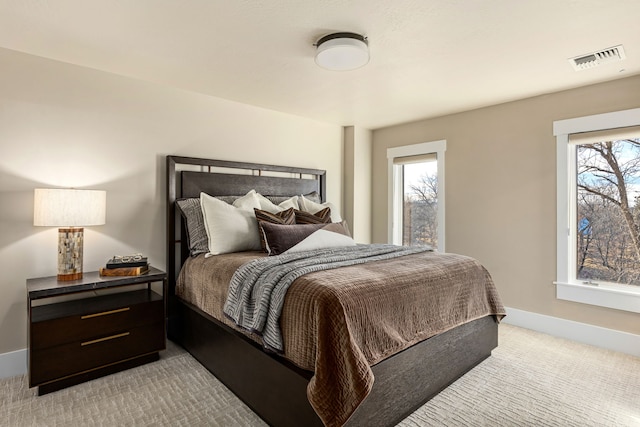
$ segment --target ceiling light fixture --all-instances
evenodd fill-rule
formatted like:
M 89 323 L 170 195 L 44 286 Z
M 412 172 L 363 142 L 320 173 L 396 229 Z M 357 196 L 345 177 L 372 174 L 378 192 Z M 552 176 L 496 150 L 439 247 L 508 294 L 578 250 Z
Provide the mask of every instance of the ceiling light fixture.
M 327 35 L 319 39 L 315 45 L 317 49 L 315 58 L 315 62 L 320 66 L 326 69 L 338 71 L 343 71 L 357 69 L 367 64 L 370 59 L 367 38 L 359 34 L 348 32 L 341 32 Z

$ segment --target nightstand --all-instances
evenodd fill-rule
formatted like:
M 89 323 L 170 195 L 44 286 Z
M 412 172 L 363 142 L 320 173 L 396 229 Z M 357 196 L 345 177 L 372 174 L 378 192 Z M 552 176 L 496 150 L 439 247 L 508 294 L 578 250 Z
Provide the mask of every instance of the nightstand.
M 37 387 L 40 395 L 159 359 L 159 351 L 166 349 L 166 309 L 167 277 L 165 272 L 151 267 L 148 273 L 136 276 L 101 277 L 98 272 L 84 273 L 82 279 L 65 282 L 58 281 L 56 276 L 27 279 L 28 304 L 28 359 L 29 387 Z M 153 282 L 162 282 L 162 296 L 152 288 Z M 62 301 L 58 297 L 74 294 L 74 299 Z M 97 290 L 107 294 L 95 296 Z

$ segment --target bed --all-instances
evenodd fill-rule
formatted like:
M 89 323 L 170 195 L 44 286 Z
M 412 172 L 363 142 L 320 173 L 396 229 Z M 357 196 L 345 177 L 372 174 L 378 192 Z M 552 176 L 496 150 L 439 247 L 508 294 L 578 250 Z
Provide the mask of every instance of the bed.
M 246 331 L 234 326 L 230 320 L 196 303 L 196 298 L 176 295 L 190 271 L 203 271 L 208 263 L 202 255 L 191 257 L 186 239 L 186 224 L 176 206 L 176 201 L 199 197 L 201 192 L 217 197 L 238 196 L 252 190 L 267 195 L 284 198 L 292 195 L 317 194 L 320 203 L 325 202 L 326 176 L 323 170 L 172 156 L 167 156 L 167 265 L 169 280 L 168 305 L 168 337 L 181 345 L 264 420 L 272 426 L 311 426 L 334 425 L 361 426 L 393 426 L 490 355 L 497 344 L 498 321 L 505 314 L 496 294 L 493 308 L 485 314 L 471 316 L 471 320 L 463 322 L 404 348 L 390 356 L 385 354 L 366 367 L 371 380 L 363 399 L 357 400 L 355 406 L 350 400 L 350 387 L 357 388 L 351 384 L 335 390 L 334 403 L 344 401 L 345 413 L 335 419 L 318 409 L 317 397 L 312 390 L 324 375 L 319 364 L 316 370 L 294 357 L 265 350 L 265 343 Z M 357 265 L 327 272 L 321 271 L 299 278 L 294 284 L 316 275 L 339 281 L 336 271 L 348 271 Z M 259 256 L 248 253 L 232 254 L 238 266 Z M 317 337 L 332 337 L 331 327 L 320 328 Z M 285 301 L 293 301 L 299 287 L 292 286 Z M 350 355 L 332 367 L 349 365 Z M 397 258 L 406 261 L 410 257 L 424 255 L 414 254 Z M 432 258 L 446 255 L 424 254 Z M 397 262 L 393 260 L 383 260 L 378 263 Z M 292 328 L 283 326 L 284 333 Z

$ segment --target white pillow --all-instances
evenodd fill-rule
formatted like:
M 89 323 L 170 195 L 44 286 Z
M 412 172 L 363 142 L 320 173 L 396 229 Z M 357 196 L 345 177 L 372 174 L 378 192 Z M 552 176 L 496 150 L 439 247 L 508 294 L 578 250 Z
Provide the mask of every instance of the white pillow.
M 277 213 L 285 210 L 290 208 L 299 209 L 298 200 L 298 196 L 294 196 L 284 201 L 277 205 L 272 202 L 267 198 L 259 193 L 256 193 L 260 204 L 260 209 L 266 211 L 270 213 Z
M 302 194 L 299 198 L 300 209 L 307 212 L 314 214 L 327 207 L 331 208 L 331 221 L 335 223 L 336 222 L 343 222 L 341 217 L 338 209 L 332 203 L 328 202 L 320 204 L 312 201 L 304 197 Z
M 258 197 L 258 193 L 252 189 L 245 195 L 235 200 L 232 204 L 236 208 L 249 211 L 253 211 L 253 208 L 257 205 L 255 204 L 261 205 Z
M 261 249 L 257 223 L 253 209 L 261 207 L 255 192 L 251 192 L 235 201 L 232 205 L 203 193 L 199 194 L 205 227 L 208 238 L 208 244 L 209 252 L 206 256 L 235 252 Z

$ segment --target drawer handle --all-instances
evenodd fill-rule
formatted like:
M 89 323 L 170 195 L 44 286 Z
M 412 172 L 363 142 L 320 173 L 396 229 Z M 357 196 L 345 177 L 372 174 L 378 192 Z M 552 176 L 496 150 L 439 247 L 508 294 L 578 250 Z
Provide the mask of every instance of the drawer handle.
M 95 317 L 113 314 L 130 310 L 130 306 L 125 308 L 117 309 L 98 313 L 87 315 L 81 316 L 81 319 L 87 319 Z
M 81 343 L 81 346 L 89 345 L 94 344 L 105 341 L 122 337 L 127 336 L 131 333 L 127 332 L 124 332 L 126 333 L 122 333 L 102 338 L 89 341 Z

